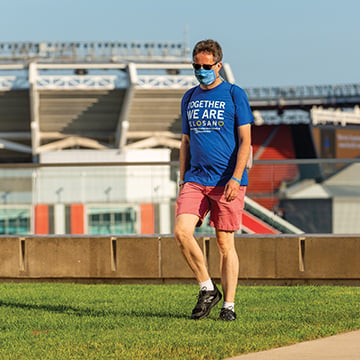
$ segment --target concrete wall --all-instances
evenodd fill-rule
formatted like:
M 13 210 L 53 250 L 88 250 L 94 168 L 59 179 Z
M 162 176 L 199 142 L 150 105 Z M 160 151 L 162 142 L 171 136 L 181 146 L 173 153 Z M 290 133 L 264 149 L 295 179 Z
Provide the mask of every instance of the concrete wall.
M 161 235 L 108 237 L 94 236 L 14 236 L 0 236 L 0 280 L 49 279 L 55 280 L 80 279 L 91 281 L 193 281 L 194 277 L 187 265 L 173 237 Z M 360 235 L 305 235 L 300 236 L 294 235 L 244 235 L 236 237 L 236 246 L 240 260 L 239 282 L 271 282 L 288 283 L 320 281 L 339 282 L 360 282 Z M 215 279 L 219 279 L 219 255 L 215 237 L 198 237 L 197 240 L 205 256 L 211 276 Z

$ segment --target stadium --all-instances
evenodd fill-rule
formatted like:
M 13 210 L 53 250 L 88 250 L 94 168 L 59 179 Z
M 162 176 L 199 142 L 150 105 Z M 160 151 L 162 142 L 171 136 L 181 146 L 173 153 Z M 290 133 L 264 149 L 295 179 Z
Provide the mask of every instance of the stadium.
M 180 101 L 185 91 L 197 83 L 192 70 L 189 49 L 185 43 L 94 42 L 52 43 L 0 43 L 0 230 L 0 234 L 38 234 L 107 235 L 172 234 L 175 200 L 177 193 L 179 148 L 181 134 Z M 250 178 L 241 233 L 253 234 L 355 233 L 360 231 L 360 193 L 357 181 L 360 175 L 360 84 L 245 89 L 255 117 L 252 133 L 254 165 L 249 174 Z M 235 82 L 230 64 L 224 64 L 222 76 L 226 81 Z M 199 232 L 203 234 L 213 234 L 205 223 Z

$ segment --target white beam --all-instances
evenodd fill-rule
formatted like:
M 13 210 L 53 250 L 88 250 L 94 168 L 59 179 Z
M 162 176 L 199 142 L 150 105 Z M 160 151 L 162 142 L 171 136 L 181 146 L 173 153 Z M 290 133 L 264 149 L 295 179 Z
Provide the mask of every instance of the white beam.
M 7 64 L 0 64 L 0 70 L 21 70 L 27 68 L 27 64 L 23 63 L 9 63 Z
M 165 63 L 161 64 L 157 63 L 137 63 L 136 65 L 137 69 L 161 69 L 159 70 L 166 69 L 185 69 L 183 70 L 189 69 L 193 70 L 192 65 L 192 63 L 190 62 L 188 63 Z
M 137 73 L 135 64 L 129 63 L 127 68 L 127 72 L 129 80 L 129 85 L 126 91 L 123 103 L 119 114 L 116 131 L 115 138 L 117 148 L 122 149 L 126 145 L 127 139 L 127 132 L 129 127 L 129 123 L 128 119 L 131 107 L 131 103 L 134 95 L 134 91 L 135 85 L 137 81 Z
M 40 102 L 39 95 L 36 84 L 37 82 L 37 66 L 36 62 L 31 62 L 29 65 L 29 81 L 30 87 L 29 91 L 30 103 L 30 117 L 31 125 L 32 147 L 32 151 L 33 155 L 38 155 L 38 149 L 40 145 L 39 128 L 39 104 Z
M 223 63 L 223 70 L 225 74 L 226 78 L 227 81 L 231 83 L 235 83 L 235 78 L 231 69 L 230 65 L 227 63 Z
M 153 137 L 145 139 L 144 139 L 125 146 L 126 149 L 141 149 L 152 148 L 158 146 L 163 146 L 171 148 L 175 148 L 179 149 L 180 147 L 181 141 L 164 137 Z
M 164 137 L 177 139 L 181 139 L 182 134 L 177 134 L 167 131 L 129 131 L 127 134 L 128 139 L 138 139 L 150 137 Z
M 101 149 L 106 149 L 110 148 L 101 144 L 97 141 L 92 139 L 85 138 L 73 136 L 64 139 L 47 144 L 39 147 L 38 152 L 41 153 L 47 151 L 55 150 L 59 150 L 75 146 L 81 146 L 87 148 L 103 150 Z
M 128 66 L 127 65 L 126 63 L 87 63 L 81 62 L 83 63 L 38 63 L 38 68 L 41 69 L 124 69 Z
M 41 140 L 54 140 L 61 139 L 72 136 L 79 136 L 79 134 L 77 133 L 71 133 L 51 132 L 46 132 L 40 131 L 39 134 Z M 113 131 L 88 131 L 85 130 L 81 131 L 81 137 L 86 138 L 103 138 L 107 140 L 109 137 L 113 135 Z

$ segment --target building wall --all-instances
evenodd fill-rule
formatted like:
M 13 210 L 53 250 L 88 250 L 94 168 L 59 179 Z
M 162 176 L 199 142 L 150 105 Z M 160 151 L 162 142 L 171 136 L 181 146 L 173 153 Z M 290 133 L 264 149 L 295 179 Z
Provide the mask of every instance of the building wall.
M 333 233 L 339 234 L 360 233 L 360 197 L 348 197 L 344 198 L 340 197 L 335 197 L 333 200 Z
M 9 169 L 8 177 L 3 169 L 4 177 L 12 180 L 7 181 L 6 203 L 0 204 L 0 221 L 6 215 L 8 207 L 25 206 L 34 209 L 26 214 L 27 218 L 31 217 L 30 223 L 34 226 L 28 225 L 28 232 L 22 232 L 15 228 L 13 233 L 40 234 L 85 234 L 114 233 L 147 234 L 154 233 L 155 229 L 163 233 L 171 232 L 171 203 L 176 195 L 177 186 L 169 165 L 153 165 L 157 162 L 170 162 L 170 151 L 166 149 L 148 149 L 146 150 L 133 150 L 121 153 L 117 150 L 106 151 L 72 150 L 43 154 L 42 161 L 45 165 L 49 161 L 52 166 L 43 166 L 25 172 Z M 28 185 L 25 190 L 18 185 L 17 176 Z M 109 165 L 99 166 L 88 166 L 91 161 Z M 70 166 L 56 166 L 53 162 L 66 163 Z M 124 163 L 132 163 L 126 167 Z M 116 166 L 116 162 L 123 163 Z

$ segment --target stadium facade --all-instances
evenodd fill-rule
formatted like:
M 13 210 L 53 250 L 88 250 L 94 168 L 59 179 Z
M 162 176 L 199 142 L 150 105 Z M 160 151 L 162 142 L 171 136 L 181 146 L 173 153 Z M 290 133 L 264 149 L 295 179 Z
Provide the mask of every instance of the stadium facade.
M 157 43 L 89 42 L 55 43 L 0 43 L 0 177 L 1 181 L 0 234 L 134 234 L 171 233 L 177 187 L 177 164 L 181 133 L 180 102 L 185 91 L 196 84 L 187 47 L 184 43 Z M 360 85 L 350 87 L 306 87 L 275 89 L 246 89 L 257 121 L 252 133 L 256 164 L 252 172 L 242 230 L 249 233 L 300 233 L 307 222 L 293 216 L 299 209 L 291 199 L 297 191 L 289 186 L 313 179 L 317 182 L 339 170 L 339 165 L 323 166 L 316 164 L 306 167 L 295 164 L 282 164 L 274 176 L 273 165 L 266 164 L 266 160 L 283 160 L 329 158 L 357 158 L 360 154 L 360 136 L 357 105 L 360 104 Z M 230 65 L 225 63 L 221 74 L 227 81 L 235 82 Z M 336 218 L 332 214 L 325 228 L 330 232 L 337 231 Z M 333 212 L 335 203 L 329 195 L 326 204 L 318 209 Z M 273 212 L 281 213 L 282 208 L 287 209 L 287 214 L 297 226 L 292 225 Z M 346 112 L 336 112 L 330 107 L 347 108 Z

